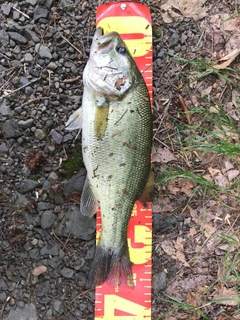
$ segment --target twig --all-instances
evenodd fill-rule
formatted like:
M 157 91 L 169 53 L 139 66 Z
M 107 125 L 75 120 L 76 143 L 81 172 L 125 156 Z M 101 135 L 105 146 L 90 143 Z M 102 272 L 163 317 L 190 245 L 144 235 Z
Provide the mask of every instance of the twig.
M 191 122 L 191 113 L 190 115 L 188 107 L 185 102 L 185 101 L 181 95 L 179 94 L 178 93 L 178 98 L 181 105 L 185 113 L 187 120 L 187 121 L 190 126 Z
M 39 97 L 31 99 L 21 105 L 21 107 L 22 107 L 31 103 L 34 102 L 41 100 L 48 99 L 50 98 L 50 96 L 45 96 L 47 97 Z M 56 96 L 56 94 L 52 94 L 51 97 L 53 96 Z
M 89 292 L 93 290 L 91 289 L 89 289 L 85 291 L 76 296 L 74 299 L 70 301 L 70 305 L 71 304 L 77 299 Z
M 2 99 L 9 96 L 10 95 L 17 92 L 26 87 L 29 85 L 30 85 L 40 80 L 40 78 L 38 78 L 31 81 L 32 82 L 27 83 L 21 87 L 16 89 L 12 91 L 9 91 L 6 95 L 5 93 L 2 97 L 1 95 L 1 99 Z
M 61 36 L 64 40 L 68 42 L 68 44 L 69 44 L 77 51 L 81 54 L 83 53 L 77 48 L 66 38 L 62 35 Z
M 30 17 L 26 14 L 21 11 L 15 7 L 13 6 L 12 8 L 27 18 L 30 19 Z

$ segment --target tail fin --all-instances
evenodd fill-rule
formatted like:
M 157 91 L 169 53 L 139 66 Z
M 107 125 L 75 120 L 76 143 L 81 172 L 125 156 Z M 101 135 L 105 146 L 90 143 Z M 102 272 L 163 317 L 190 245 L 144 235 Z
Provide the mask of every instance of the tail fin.
M 106 281 L 112 285 L 117 286 L 121 284 L 133 286 L 132 273 L 131 267 L 132 265 L 129 258 L 129 254 L 127 244 L 125 244 L 119 251 L 115 251 L 111 248 L 107 248 L 101 245 L 100 241 L 96 248 L 96 252 L 93 261 L 87 284 L 88 287 L 92 287 L 97 286 L 102 284 Z

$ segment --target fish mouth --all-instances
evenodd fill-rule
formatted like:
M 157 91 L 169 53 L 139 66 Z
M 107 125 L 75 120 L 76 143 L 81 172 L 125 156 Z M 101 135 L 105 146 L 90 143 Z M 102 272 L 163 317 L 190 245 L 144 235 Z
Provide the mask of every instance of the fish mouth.
M 106 34 L 104 34 L 103 28 L 99 27 L 98 27 L 95 32 L 92 45 L 93 45 L 95 53 L 105 54 L 111 51 L 114 47 L 114 40 L 118 35 L 118 33 L 113 31 Z

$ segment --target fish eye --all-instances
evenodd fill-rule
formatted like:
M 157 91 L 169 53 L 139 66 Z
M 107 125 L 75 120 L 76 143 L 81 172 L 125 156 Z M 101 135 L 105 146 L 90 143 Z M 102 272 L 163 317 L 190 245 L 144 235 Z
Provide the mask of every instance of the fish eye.
M 125 54 L 127 51 L 125 47 L 118 47 L 117 46 L 116 51 L 121 54 Z

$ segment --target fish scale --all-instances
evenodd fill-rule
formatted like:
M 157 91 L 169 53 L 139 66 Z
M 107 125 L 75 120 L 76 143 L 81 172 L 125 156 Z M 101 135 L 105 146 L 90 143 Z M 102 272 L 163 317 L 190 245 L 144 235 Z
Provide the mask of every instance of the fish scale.
M 146 84 L 142 81 L 137 87 L 138 91 L 131 89 L 121 101 L 116 101 L 110 104 L 108 119 L 108 125 L 104 136 L 101 140 L 97 139 L 94 131 L 95 107 L 95 99 L 90 92 L 86 100 L 92 103 L 87 104 L 86 113 L 83 112 L 84 117 L 83 138 L 83 156 L 86 166 L 93 193 L 100 204 L 102 217 L 102 244 L 111 247 L 115 245 L 117 248 L 123 242 L 122 237 L 126 234 L 129 217 L 132 207 L 135 201 L 140 195 L 146 183 L 150 168 L 150 159 L 149 155 L 152 137 L 151 128 L 152 118 L 151 109 L 149 113 L 149 103 L 146 99 Z M 145 99 L 141 98 L 141 94 Z

